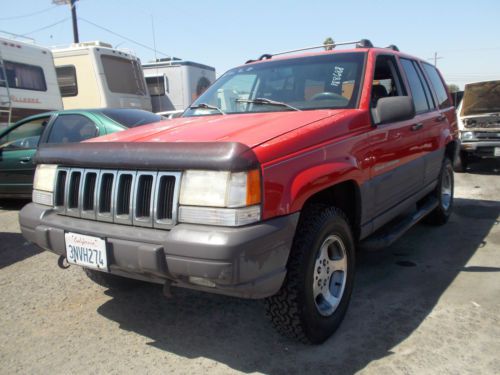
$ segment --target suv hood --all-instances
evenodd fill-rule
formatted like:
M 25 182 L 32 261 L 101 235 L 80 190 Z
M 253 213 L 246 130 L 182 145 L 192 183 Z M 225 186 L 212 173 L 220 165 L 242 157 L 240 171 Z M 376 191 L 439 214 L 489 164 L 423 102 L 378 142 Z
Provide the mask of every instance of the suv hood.
M 464 117 L 497 113 L 500 113 L 500 81 L 489 81 L 487 82 L 483 82 L 468 84 L 465 87 L 460 116 Z
M 309 111 L 292 111 L 222 115 L 179 118 L 138 127 L 94 139 L 89 142 L 213 142 L 217 141 L 242 143 L 252 148 L 262 143 L 279 136 L 322 119 L 340 114 L 347 110 L 313 110 Z

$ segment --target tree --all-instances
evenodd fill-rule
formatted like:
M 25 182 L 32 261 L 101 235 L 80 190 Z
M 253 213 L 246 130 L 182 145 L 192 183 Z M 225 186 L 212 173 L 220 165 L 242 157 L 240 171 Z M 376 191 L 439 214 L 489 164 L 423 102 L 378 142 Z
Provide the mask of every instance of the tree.
M 448 89 L 450 93 L 452 93 L 460 91 L 460 89 L 458 85 L 454 84 L 448 84 Z
M 333 50 L 335 46 L 334 43 L 335 43 L 334 41 L 331 37 L 327 37 L 323 43 L 326 51 Z

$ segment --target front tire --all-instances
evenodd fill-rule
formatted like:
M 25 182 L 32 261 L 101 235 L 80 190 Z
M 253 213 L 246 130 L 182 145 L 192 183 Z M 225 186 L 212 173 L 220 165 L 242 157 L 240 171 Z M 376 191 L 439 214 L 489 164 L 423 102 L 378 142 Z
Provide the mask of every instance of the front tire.
M 469 164 L 470 160 L 470 157 L 468 153 L 464 151 L 460 151 L 459 155 L 456 159 L 454 167 L 455 172 L 461 173 L 465 173 Z
M 438 185 L 433 193 L 438 200 L 438 206 L 430 213 L 426 219 L 427 222 L 432 225 L 443 225 L 448 221 L 453 209 L 454 193 L 454 183 L 453 168 L 450 159 L 445 158 L 443 162 L 442 168 L 440 173 Z
M 355 257 L 354 250 L 354 243 L 348 222 L 344 214 L 339 209 L 320 205 L 313 205 L 302 213 L 290 255 L 287 274 L 283 286 L 277 294 L 266 299 L 267 314 L 278 331 L 286 336 L 294 338 L 306 343 L 317 344 L 322 343 L 335 332 L 344 317 L 347 310 L 353 286 Z

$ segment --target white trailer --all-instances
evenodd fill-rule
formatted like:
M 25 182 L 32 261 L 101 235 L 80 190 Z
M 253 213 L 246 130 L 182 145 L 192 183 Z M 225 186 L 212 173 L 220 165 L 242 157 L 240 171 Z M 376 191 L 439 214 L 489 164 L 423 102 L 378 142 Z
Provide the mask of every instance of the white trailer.
M 0 129 L 25 117 L 38 113 L 53 110 L 61 110 L 63 107 L 56 76 L 52 54 L 50 50 L 33 44 L 0 37 Z
M 140 60 L 131 53 L 113 48 L 110 44 L 97 41 L 91 42 L 76 43 L 64 48 L 52 48 L 59 85 L 63 99 L 64 109 L 93 108 L 134 108 L 151 110 L 151 101 L 146 86 Z
M 151 98 L 153 112 L 158 113 L 167 114 L 184 110 L 215 81 L 215 68 L 195 62 L 182 60 L 177 58 L 166 58 L 147 63 L 142 66 Z

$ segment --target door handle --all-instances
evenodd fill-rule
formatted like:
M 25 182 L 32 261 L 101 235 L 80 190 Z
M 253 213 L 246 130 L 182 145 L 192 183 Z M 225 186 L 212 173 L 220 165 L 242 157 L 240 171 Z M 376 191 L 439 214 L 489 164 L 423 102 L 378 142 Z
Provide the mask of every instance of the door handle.
M 27 156 L 29 157 L 22 157 L 19 159 L 20 163 L 25 164 L 30 162 L 31 161 L 31 157 Z
M 441 115 L 435 118 L 436 123 L 437 122 L 441 122 L 445 120 L 447 118 L 443 115 Z
M 416 123 L 411 126 L 411 130 L 413 131 L 417 131 L 423 128 L 423 123 Z

